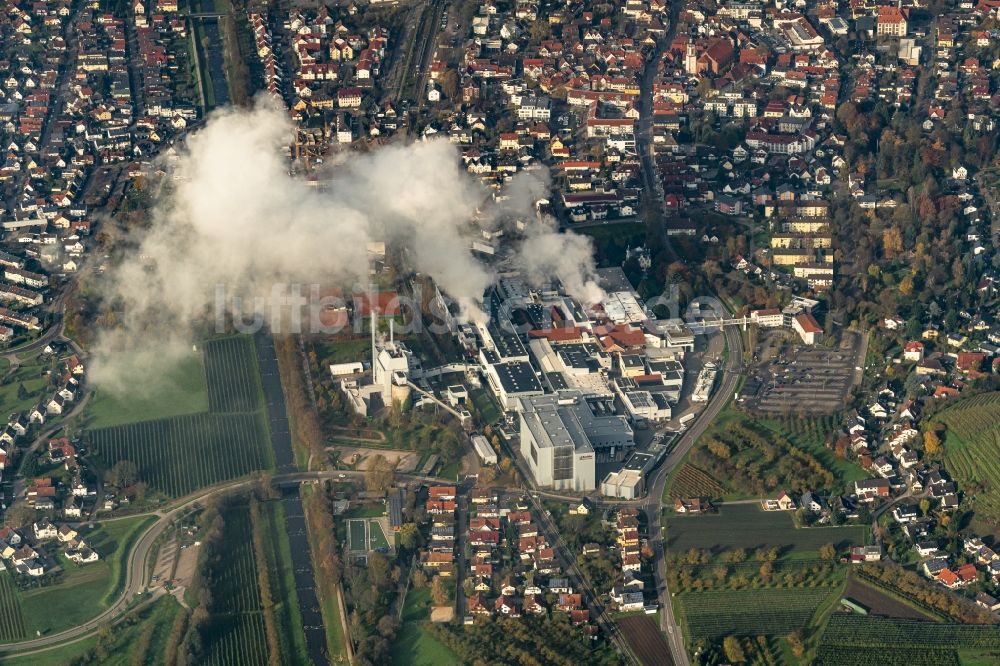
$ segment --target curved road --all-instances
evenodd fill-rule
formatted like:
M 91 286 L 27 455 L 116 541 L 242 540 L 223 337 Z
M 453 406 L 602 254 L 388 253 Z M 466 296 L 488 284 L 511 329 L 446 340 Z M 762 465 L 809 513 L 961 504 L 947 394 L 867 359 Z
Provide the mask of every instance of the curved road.
M 671 452 L 654 472 L 647 484 L 648 495 L 645 501 L 645 509 L 648 521 L 648 543 L 654 554 L 653 567 L 661 611 L 661 628 L 667 636 L 675 666 L 688 666 L 690 662 L 685 648 L 683 635 L 673 612 L 670 592 L 666 582 L 665 546 L 663 539 L 661 520 L 662 514 L 662 496 L 669 473 L 682 462 L 687 453 L 700 436 L 714 421 L 723 408 L 727 405 L 736 390 L 742 369 L 743 343 L 741 333 L 731 326 L 724 329 L 729 355 L 720 384 L 705 408 L 680 438 Z
M 259 481 L 255 478 L 234 481 L 206 489 L 181 500 L 172 508 L 138 515 L 150 515 L 159 517 L 137 540 L 130 551 L 125 563 L 125 582 L 119 597 L 105 610 L 90 620 L 69 629 L 34 639 L 0 645 L 0 654 L 8 654 L 40 651 L 47 648 L 60 646 L 88 636 L 103 625 L 116 622 L 131 608 L 134 598 L 147 592 L 147 582 L 150 576 L 149 563 L 150 555 L 158 538 L 176 517 L 196 504 L 212 497 L 250 488 Z M 320 472 L 298 472 L 271 476 L 271 481 L 273 485 L 284 486 L 343 478 L 364 479 L 364 472 L 346 471 L 324 471 Z M 453 483 L 455 481 L 436 477 L 397 474 L 396 479 L 434 483 Z

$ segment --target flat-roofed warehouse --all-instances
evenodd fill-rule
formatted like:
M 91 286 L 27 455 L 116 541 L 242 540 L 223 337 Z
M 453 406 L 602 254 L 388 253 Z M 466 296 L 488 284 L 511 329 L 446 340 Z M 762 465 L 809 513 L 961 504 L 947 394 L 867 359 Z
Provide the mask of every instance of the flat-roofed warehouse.
M 612 412 L 609 400 L 589 399 L 578 391 L 567 391 L 562 393 L 530 397 L 519 400 L 521 451 L 538 486 L 564 490 L 588 491 L 596 488 L 595 449 L 604 450 L 634 447 L 635 443 L 632 429 L 627 419 Z

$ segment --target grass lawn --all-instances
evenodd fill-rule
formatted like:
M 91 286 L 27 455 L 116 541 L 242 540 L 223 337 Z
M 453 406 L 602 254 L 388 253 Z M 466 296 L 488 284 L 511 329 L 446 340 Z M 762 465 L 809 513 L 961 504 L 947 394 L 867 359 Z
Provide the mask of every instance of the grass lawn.
M 43 635 L 81 624 L 106 608 L 119 593 L 124 583 L 123 564 L 134 541 L 155 519 L 149 516 L 138 516 L 125 519 L 106 522 L 91 530 L 85 530 L 80 535 L 101 557 L 100 561 L 91 564 L 75 565 L 60 554 L 57 559 L 65 571 L 62 580 L 56 584 L 20 592 L 20 601 L 27 631 L 32 634 L 39 630 Z M 53 542 L 42 547 L 43 551 L 53 554 L 62 550 Z
M 328 372 L 328 365 L 333 364 L 360 361 L 370 361 L 371 341 L 367 339 L 339 340 L 329 340 L 315 343 L 315 350 L 321 366 L 324 372 Z
M 460 468 L 461 462 L 460 460 L 456 460 L 442 467 L 439 473 L 439 476 L 444 478 L 457 480 Z
M 383 531 L 380 523 L 371 519 L 369 522 L 370 538 L 371 541 L 370 548 L 376 550 L 383 547 L 387 548 L 389 544 Z
M 34 360 L 27 360 L 15 371 L 8 376 L 9 362 L 2 358 L 4 366 L 0 374 L 5 375 L 0 387 L 0 408 L 5 415 L 29 409 L 36 404 L 49 387 L 49 378 L 41 374 L 49 367 L 45 364 Z M 26 393 L 26 397 L 18 397 L 19 386 L 23 386 Z
M 493 424 L 499 419 L 499 413 L 495 403 L 491 397 L 485 389 L 478 389 L 470 392 L 470 397 L 481 418 L 482 423 Z
M 350 552 L 366 552 L 368 549 L 365 543 L 365 520 L 352 520 L 348 522 L 350 534 L 349 546 Z
M 402 616 L 402 625 L 391 647 L 392 663 L 397 666 L 436 666 L 458 662 L 456 655 L 427 632 L 423 624 L 429 620 L 431 602 L 429 585 L 419 589 L 410 588 L 407 594 Z
M 668 512 L 664 517 L 666 528 L 666 545 L 670 550 L 684 552 L 692 548 L 707 550 L 714 554 L 738 548 L 750 549 L 779 547 L 782 557 L 814 557 L 821 546 L 830 543 L 842 551 L 851 546 L 865 544 L 868 528 L 859 525 L 832 527 L 795 528 L 790 512 L 765 512 L 756 504 L 721 506 L 718 513 L 695 516 L 678 516 Z
M 385 509 L 383 505 L 379 504 L 373 504 L 371 505 L 363 505 L 353 507 L 343 515 L 343 518 L 349 519 L 352 518 L 359 518 L 380 517 L 385 515 Z
M 207 384 L 204 363 L 202 355 L 193 353 L 179 360 L 173 367 L 163 374 L 154 391 L 147 392 L 141 391 L 116 392 L 108 390 L 96 390 L 87 408 L 88 428 L 98 428 L 187 414 L 208 412 Z M 137 373 L 141 369 L 136 365 Z
M 136 663 L 162 663 L 173 621 L 181 607 L 173 596 L 164 596 L 115 627 L 111 644 L 108 648 L 108 657 L 99 663 L 115 666 L 125 666 Z M 23 656 L 10 656 L 3 659 L 4 665 L 19 666 L 64 666 L 81 657 L 97 646 L 97 638 L 93 636 L 81 640 L 58 645 L 52 649 Z

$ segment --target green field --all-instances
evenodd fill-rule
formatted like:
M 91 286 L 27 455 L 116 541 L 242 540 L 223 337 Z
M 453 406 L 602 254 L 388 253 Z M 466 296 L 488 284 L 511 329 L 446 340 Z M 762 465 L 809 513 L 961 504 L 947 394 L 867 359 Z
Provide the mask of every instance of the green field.
M 370 542 L 370 548 L 374 550 L 381 548 L 388 548 L 389 544 L 380 522 L 373 520 L 369 520 Z
M 1000 391 L 978 395 L 957 401 L 935 416 L 933 420 L 945 426 L 944 449 L 946 468 L 969 496 L 970 504 L 980 522 L 995 526 L 1000 517 L 1000 442 Z
M 55 646 L 51 649 L 22 656 L 3 657 L 4 666 L 65 666 L 72 663 L 117 666 L 128 666 L 134 664 L 158 664 L 163 662 L 172 623 L 181 608 L 173 596 L 164 596 L 115 626 L 109 642 L 104 651 L 106 656 L 99 658 L 96 649 L 98 639 L 94 637 Z
M 752 589 L 709 592 L 681 593 L 677 597 L 687 628 L 687 635 L 692 638 L 716 638 L 727 636 L 786 635 L 798 629 L 804 629 L 825 599 L 835 592 L 828 588 L 800 588 L 796 589 Z
M 204 634 L 207 639 L 205 664 L 232 664 L 265 666 L 268 662 L 268 649 L 252 539 L 249 512 L 247 506 L 235 506 L 224 513 L 224 529 L 222 540 L 224 555 L 215 562 L 211 574 L 212 605 L 210 627 Z
M 420 589 L 410 588 L 407 593 L 402 616 L 402 625 L 391 647 L 392 663 L 396 666 L 435 666 L 459 663 L 454 653 L 424 629 L 425 624 L 429 619 L 431 605 L 430 588 L 426 586 Z
M 201 354 L 192 353 L 179 359 L 168 369 L 159 375 L 154 387 L 143 391 L 143 382 L 135 382 L 136 389 L 125 391 L 108 390 L 99 388 L 94 393 L 87 407 L 88 428 L 99 428 L 208 411 L 208 398 L 205 369 Z M 141 356 L 134 354 L 135 360 L 129 360 L 128 354 L 120 354 L 126 358 L 116 361 L 128 367 L 134 368 L 136 373 L 142 372 Z
M 188 360 L 178 373 L 197 395 L 186 404 L 190 406 L 209 406 L 209 411 L 138 421 L 89 430 L 86 435 L 98 461 L 109 468 L 121 459 L 136 463 L 140 478 L 153 490 L 172 497 L 182 496 L 200 488 L 272 467 L 274 463 L 253 340 L 248 336 L 231 336 L 207 342 L 204 346 L 204 372 L 208 389 L 198 390 L 196 379 L 202 363 Z M 99 410 L 96 418 L 108 421 L 108 412 Z M 175 401 L 172 405 L 178 408 L 182 404 Z M 153 410 L 146 418 L 157 415 Z
M 119 460 L 129 460 L 135 463 L 139 471 L 139 477 L 155 490 L 174 497 L 182 496 L 200 488 L 273 466 L 270 442 L 267 436 L 267 425 L 261 413 L 251 414 L 197 414 L 111 427 L 90 432 L 90 443 L 102 462 L 109 467 Z
M 77 566 L 59 554 L 58 563 L 65 571 L 59 583 L 19 592 L 21 611 L 26 631 L 32 635 L 37 631 L 44 635 L 83 623 L 105 609 L 119 594 L 124 583 L 123 564 L 134 541 L 154 519 L 148 515 L 102 523 L 93 529 L 81 531 L 80 535 L 102 558 L 97 562 Z
M 365 543 L 366 539 L 365 526 L 366 520 L 350 520 L 348 524 L 349 526 L 349 550 L 352 552 L 366 552 L 368 549 Z
M 821 638 L 817 662 L 829 666 L 838 666 L 842 664 L 918 666 L 924 664 L 994 664 L 1000 651 L 1000 628 L 994 625 L 938 624 L 918 621 L 837 613 L 832 615 Z
M 849 546 L 860 545 L 866 543 L 867 527 L 861 526 L 795 528 L 790 512 L 765 512 L 756 504 L 721 506 L 718 513 L 693 516 L 679 516 L 669 512 L 665 514 L 667 548 L 674 551 L 685 552 L 692 548 L 707 550 L 713 553 L 740 548 L 754 550 L 760 548 L 777 547 L 782 550 L 782 555 L 803 556 L 813 556 L 824 544 L 832 544 L 841 550 Z
M 3 370 L 3 378 L 0 387 L 0 411 L 5 417 L 13 413 L 27 410 L 36 405 L 49 386 L 48 377 L 42 374 L 51 367 L 38 359 L 30 359 L 22 362 L 18 369 L 8 375 L 9 361 Z M 23 397 L 18 397 L 19 389 L 22 385 L 24 389 Z

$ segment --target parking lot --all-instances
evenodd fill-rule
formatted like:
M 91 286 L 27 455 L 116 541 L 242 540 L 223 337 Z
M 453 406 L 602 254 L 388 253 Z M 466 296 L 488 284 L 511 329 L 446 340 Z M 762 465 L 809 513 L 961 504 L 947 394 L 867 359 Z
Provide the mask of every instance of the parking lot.
M 775 331 L 763 336 L 757 352 L 758 363 L 753 369 L 741 392 L 741 400 L 747 408 L 761 414 L 771 416 L 804 414 L 809 416 L 830 414 L 843 408 L 852 385 L 861 352 L 861 337 L 852 332 L 843 332 L 836 344 L 831 347 L 820 345 L 811 347 L 794 343 L 787 332 Z

